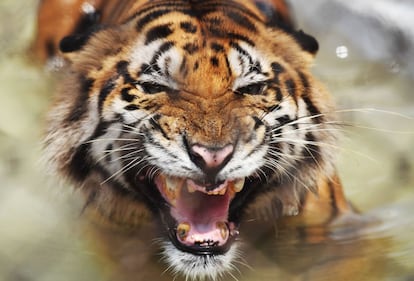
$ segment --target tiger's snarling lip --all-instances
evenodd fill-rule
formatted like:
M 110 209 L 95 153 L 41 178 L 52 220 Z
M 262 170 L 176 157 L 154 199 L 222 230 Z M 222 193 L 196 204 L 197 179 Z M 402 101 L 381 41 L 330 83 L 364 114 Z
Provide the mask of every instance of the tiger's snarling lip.
M 170 216 L 174 220 L 168 224 L 174 224 L 169 226 L 169 235 L 171 240 L 176 247 L 184 251 L 199 255 L 222 254 L 227 251 L 238 234 L 236 223 L 229 221 L 229 214 L 230 204 L 236 194 L 242 190 L 244 185 L 245 179 L 233 180 L 226 180 L 213 185 L 209 184 L 202 185 L 190 179 L 174 177 L 158 174 L 155 179 L 155 184 L 162 196 L 168 203 L 170 207 Z

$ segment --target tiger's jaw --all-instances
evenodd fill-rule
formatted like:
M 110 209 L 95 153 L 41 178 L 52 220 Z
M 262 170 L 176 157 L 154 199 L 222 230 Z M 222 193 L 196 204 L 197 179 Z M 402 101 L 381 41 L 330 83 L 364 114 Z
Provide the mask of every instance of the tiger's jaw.
M 157 174 L 148 187 L 160 194 L 162 200 L 157 201 L 157 207 L 162 223 L 162 227 L 166 234 L 162 243 L 163 257 L 173 272 L 181 274 L 193 280 L 202 279 L 208 277 L 212 280 L 232 270 L 234 261 L 238 255 L 236 239 L 239 233 L 238 229 L 240 210 L 230 205 L 239 201 L 238 197 L 244 192 L 245 179 L 229 179 L 214 185 L 202 184 L 190 179 L 168 176 L 164 174 Z
M 169 265 L 169 267 L 173 274 L 181 274 L 188 280 L 219 280 L 229 272 L 233 271 L 235 269 L 234 260 L 240 255 L 239 252 L 237 243 L 233 244 L 226 253 L 219 255 L 195 255 L 178 250 L 171 242 L 165 242 L 163 245 L 163 258 Z
M 238 180 L 226 180 L 214 185 L 203 185 L 192 180 L 188 179 L 166 176 L 161 174 L 155 177 L 155 183 L 157 188 L 169 206 L 169 219 L 164 219 L 169 229 L 168 233 L 171 241 L 176 247 L 182 251 L 197 255 L 209 255 L 224 254 L 231 246 L 238 233 L 236 223 L 229 220 L 230 203 L 234 198 L 237 192 L 241 191 L 244 185 L 244 179 Z

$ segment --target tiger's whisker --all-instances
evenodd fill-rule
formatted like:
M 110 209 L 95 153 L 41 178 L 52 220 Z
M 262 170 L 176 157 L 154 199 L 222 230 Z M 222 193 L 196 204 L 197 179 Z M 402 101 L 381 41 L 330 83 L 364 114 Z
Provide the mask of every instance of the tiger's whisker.
M 102 182 L 101 181 L 101 185 L 105 184 L 106 183 L 112 179 L 126 172 L 137 165 L 138 165 L 144 161 L 145 161 L 145 158 L 135 158 L 137 159 L 133 159 L 127 164 L 109 177 Z

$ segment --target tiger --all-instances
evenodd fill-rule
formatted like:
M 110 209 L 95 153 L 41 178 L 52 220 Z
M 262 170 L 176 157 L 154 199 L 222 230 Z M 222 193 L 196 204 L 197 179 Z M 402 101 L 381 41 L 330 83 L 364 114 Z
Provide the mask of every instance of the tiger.
M 333 99 L 325 87 L 311 72 L 314 60 L 319 47 L 316 39 L 295 26 L 288 3 L 283 0 L 165 0 L 83 1 L 41 0 L 39 7 L 34 53 L 44 63 L 59 61 L 60 71 L 58 91 L 48 114 L 44 144 L 44 153 L 50 171 L 69 182 L 83 194 L 84 213 L 94 224 L 105 225 L 122 234 L 123 239 L 135 239 L 133 230 L 127 236 L 122 230 L 138 228 L 146 220 L 156 226 L 161 241 L 159 250 L 169 268 L 188 279 L 216 279 L 235 269 L 235 259 L 243 255 L 240 248 L 241 226 L 248 220 L 256 220 L 263 224 L 280 224 L 288 227 L 329 226 L 356 212 L 345 196 L 336 166 L 338 132 Z

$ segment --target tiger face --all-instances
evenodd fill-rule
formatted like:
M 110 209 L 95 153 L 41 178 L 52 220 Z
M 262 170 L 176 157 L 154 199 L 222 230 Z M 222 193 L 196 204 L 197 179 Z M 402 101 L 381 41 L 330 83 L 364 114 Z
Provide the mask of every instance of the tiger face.
M 149 213 L 160 221 L 165 259 L 176 271 L 193 278 L 216 277 L 232 269 L 237 252 L 239 225 L 245 217 L 265 212 L 270 222 L 284 215 L 294 215 L 301 211 L 305 196 L 309 190 L 317 190 L 320 183 L 334 174 L 332 159 L 335 136 L 331 127 L 333 107 L 328 94 L 309 72 L 315 46 L 313 39 L 303 33 L 269 24 L 259 7 L 248 1 L 205 2 L 177 1 L 173 5 L 168 2 L 140 4 L 138 0 L 128 18 L 120 24 L 103 27 L 88 33 L 65 38 L 60 45 L 68 61 L 66 77 L 62 83 L 57 101 L 51 111 L 45 146 L 52 167 L 81 187 L 88 197 L 87 205 L 108 217 L 120 210 L 122 223 L 130 224 L 136 214 Z

